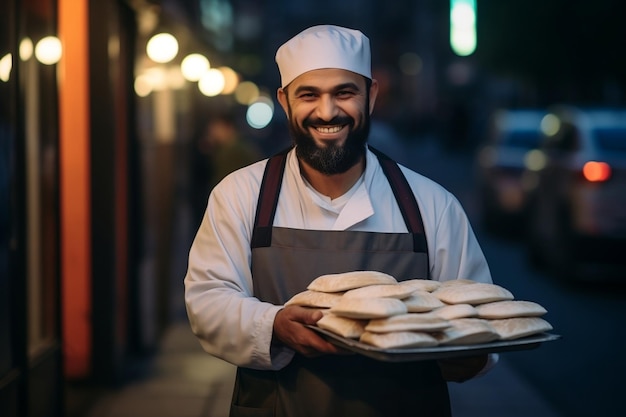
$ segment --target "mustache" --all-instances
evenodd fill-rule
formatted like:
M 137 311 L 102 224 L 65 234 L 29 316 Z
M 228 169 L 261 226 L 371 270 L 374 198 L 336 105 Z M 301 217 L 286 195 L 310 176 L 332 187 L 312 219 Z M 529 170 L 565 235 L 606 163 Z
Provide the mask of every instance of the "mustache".
M 328 121 L 317 118 L 309 118 L 305 119 L 302 123 L 303 127 L 318 126 L 323 126 L 348 125 L 353 125 L 354 121 L 351 117 L 345 116 L 337 116 L 332 119 Z

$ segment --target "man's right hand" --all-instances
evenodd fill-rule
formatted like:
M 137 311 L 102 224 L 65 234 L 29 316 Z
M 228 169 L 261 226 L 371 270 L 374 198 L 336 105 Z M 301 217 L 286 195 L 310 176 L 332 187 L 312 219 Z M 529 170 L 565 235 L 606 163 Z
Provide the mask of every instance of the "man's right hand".
M 273 338 L 272 343 L 283 343 L 298 352 L 307 357 L 313 357 L 328 353 L 336 354 L 344 352 L 339 348 L 323 339 L 320 335 L 305 325 L 315 325 L 318 320 L 322 318 L 323 313 L 316 309 L 307 308 L 299 306 L 286 306 L 276 314 L 273 326 Z

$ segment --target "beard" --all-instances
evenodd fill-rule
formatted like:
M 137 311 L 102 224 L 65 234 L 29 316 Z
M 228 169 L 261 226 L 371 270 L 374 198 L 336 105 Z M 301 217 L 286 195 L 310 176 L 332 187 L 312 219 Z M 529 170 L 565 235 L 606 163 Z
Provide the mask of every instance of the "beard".
M 331 175 L 344 173 L 357 164 L 365 154 L 365 148 L 370 128 L 370 116 L 368 112 L 364 112 L 360 125 L 355 128 L 355 120 L 348 116 L 338 116 L 329 121 L 307 118 L 302 123 L 302 127 L 298 126 L 293 117 L 289 117 L 289 131 L 296 146 L 296 155 L 314 169 L 326 175 Z M 318 145 L 307 129 L 313 125 L 317 126 L 346 125 L 350 130 L 344 144 L 341 145 L 331 141 L 325 145 Z

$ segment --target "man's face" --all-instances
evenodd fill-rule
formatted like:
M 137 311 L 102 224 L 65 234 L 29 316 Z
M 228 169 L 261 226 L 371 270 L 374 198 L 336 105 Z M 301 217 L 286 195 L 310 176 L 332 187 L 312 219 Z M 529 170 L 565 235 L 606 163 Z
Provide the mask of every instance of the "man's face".
M 368 92 L 365 78 L 349 71 L 334 69 L 323 69 L 308 72 L 299 76 L 285 89 L 278 89 L 278 99 L 287 113 L 290 133 L 296 145 L 297 156 L 317 171 L 329 175 L 343 173 L 359 162 L 364 154 L 370 125 L 370 115 L 377 92 L 377 84 L 373 80 L 372 87 Z

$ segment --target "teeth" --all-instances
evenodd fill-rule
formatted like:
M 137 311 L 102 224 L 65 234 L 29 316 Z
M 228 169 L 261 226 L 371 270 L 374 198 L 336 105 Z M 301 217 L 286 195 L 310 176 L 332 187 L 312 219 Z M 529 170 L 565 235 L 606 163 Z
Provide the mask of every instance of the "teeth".
M 317 127 L 318 132 L 323 133 L 327 133 L 327 134 L 331 133 L 335 133 L 339 132 L 342 128 L 342 126 L 332 126 L 330 127 Z

